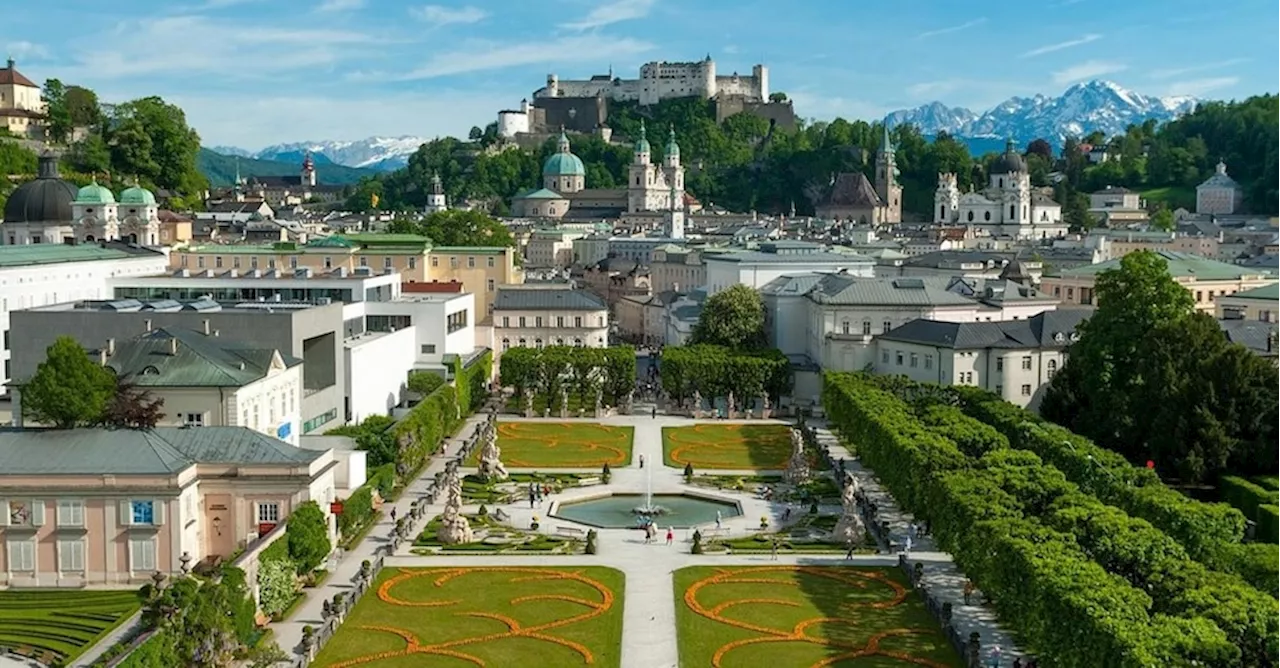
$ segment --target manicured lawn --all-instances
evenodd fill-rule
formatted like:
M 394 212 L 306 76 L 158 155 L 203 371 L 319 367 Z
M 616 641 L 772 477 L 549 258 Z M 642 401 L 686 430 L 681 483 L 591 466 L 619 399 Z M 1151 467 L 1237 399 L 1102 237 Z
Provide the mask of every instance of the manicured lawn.
M 514 567 L 446 567 L 415 569 L 386 568 L 380 573 L 374 590 L 365 595 L 313 663 L 313 668 L 342 668 L 359 665 L 388 668 L 476 666 L 498 668 L 525 666 L 595 666 L 610 668 L 620 664 L 624 575 L 619 571 L 601 567 L 562 568 Z
M 963 665 L 942 632 L 897 568 L 778 566 L 688 567 L 674 573 L 680 666 L 729 668 L 829 666 L 887 668 L 912 664 L 941 668 L 951 668 Z
M 663 428 L 664 465 L 681 468 L 690 462 L 696 470 L 784 470 L 792 453 L 790 430 L 786 425 L 770 424 L 759 425 L 743 424 L 700 424 L 692 426 Z
M 67 590 L 17 590 L 0 592 L 0 645 L 17 649 L 28 648 L 34 650 L 37 657 L 46 652 L 52 652 L 64 661 L 78 656 L 101 637 L 121 623 L 136 611 L 143 603 L 137 590 L 92 591 Z
M 1178 187 L 1164 187 L 1142 191 L 1141 196 L 1151 202 L 1159 201 L 1165 203 L 1168 208 L 1172 210 L 1180 207 L 1194 210 L 1196 197 L 1194 188 Z
M 579 468 L 600 469 L 606 462 L 613 468 L 631 465 L 634 428 L 602 425 L 594 423 L 502 422 L 498 426 L 498 444 L 504 465 L 509 468 Z M 477 466 L 481 448 L 476 448 L 466 462 L 470 466 Z

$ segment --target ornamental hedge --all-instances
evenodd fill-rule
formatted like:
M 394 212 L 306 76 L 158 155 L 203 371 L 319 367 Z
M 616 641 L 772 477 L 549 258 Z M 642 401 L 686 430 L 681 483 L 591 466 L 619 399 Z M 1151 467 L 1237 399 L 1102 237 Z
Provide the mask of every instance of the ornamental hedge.
M 749 402 L 767 392 L 776 405 L 779 398 L 790 394 L 793 386 L 793 373 L 788 358 L 779 349 L 751 350 L 737 350 L 718 345 L 700 344 L 664 348 L 660 362 L 660 374 L 663 390 L 674 399 L 681 400 L 691 397 L 698 391 L 706 400 L 734 394 L 739 406 L 749 406 Z
M 1258 513 L 1257 532 L 1258 540 L 1270 543 L 1277 543 L 1280 531 L 1280 508 L 1276 505 L 1264 505 L 1259 507 Z M 1272 569 L 1273 574 L 1276 569 Z
M 488 395 L 488 384 L 492 378 L 493 373 L 493 358 L 492 351 L 485 350 L 480 356 L 474 358 L 464 365 L 461 358 L 455 360 L 453 368 L 458 403 L 462 408 L 464 413 L 471 414 L 480 408 Z
M 1151 666 L 1200 664 L 1213 666 L 1274 665 L 1275 603 L 1222 574 L 1213 574 L 1188 559 L 1183 548 L 1147 523 L 1097 501 L 1031 453 L 1008 450 L 986 439 L 986 454 L 971 460 L 949 439 L 923 425 L 906 404 L 858 374 L 826 374 L 823 399 L 832 423 L 857 444 L 860 455 L 906 508 L 932 521 L 940 543 L 978 584 L 993 595 L 1003 617 L 1039 653 L 1065 665 Z M 946 411 L 923 410 L 952 433 L 973 427 Z
M 1222 500 L 1241 511 L 1248 520 L 1258 521 L 1258 510 L 1260 506 L 1277 504 L 1277 493 L 1266 489 L 1246 479 L 1236 476 L 1224 476 L 1220 479 L 1219 488 Z

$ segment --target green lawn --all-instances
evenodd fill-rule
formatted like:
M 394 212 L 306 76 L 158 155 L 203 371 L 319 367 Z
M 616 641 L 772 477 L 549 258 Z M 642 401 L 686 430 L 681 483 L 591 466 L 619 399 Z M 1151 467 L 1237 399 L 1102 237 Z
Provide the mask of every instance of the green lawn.
M 619 571 L 601 567 L 562 568 L 512 567 L 486 567 L 386 568 L 379 574 L 375 589 L 364 596 L 311 666 L 315 668 L 344 668 L 357 665 L 385 668 L 477 666 L 502 667 L 582 666 L 617 667 L 620 663 L 624 575 Z
M 699 424 L 685 427 L 666 427 L 662 429 L 663 439 L 664 465 L 680 468 L 691 462 L 695 471 L 714 470 L 785 470 L 792 452 L 790 428 L 780 424 Z M 817 461 L 811 457 L 810 464 L 816 467 Z
M 1195 189 L 1183 187 L 1163 187 L 1142 191 L 1141 196 L 1149 202 L 1163 202 L 1171 211 L 1180 207 L 1194 211 L 1196 198 Z
M 943 668 L 960 667 L 962 663 L 916 594 L 910 591 L 900 570 L 887 568 L 780 566 L 692 567 L 679 570 L 674 574 L 680 665 L 687 667 L 753 668 L 759 666 L 830 666 L 844 668 L 887 668 L 912 664 Z
M 498 426 L 498 443 L 503 464 L 509 468 L 586 468 L 598 470 L 607 462 L 613 468 L 631 465 L 634 428 L 603 425 L 585 422 L 571 423 L 534 422 L 500 422 Z M 481 448 L 476 448 L 466 461 L 467 466 L 477 466 Z
M 62 662 L 77 657 L 104 635 L 124 621 L 140 607 L 142 602 L 138 590 L 91 591 L 73 590 L 13 590 L 0 592 L 0 645 L 18 649 L 31 648 L 37 657 L 47 652 L 55 653 Z

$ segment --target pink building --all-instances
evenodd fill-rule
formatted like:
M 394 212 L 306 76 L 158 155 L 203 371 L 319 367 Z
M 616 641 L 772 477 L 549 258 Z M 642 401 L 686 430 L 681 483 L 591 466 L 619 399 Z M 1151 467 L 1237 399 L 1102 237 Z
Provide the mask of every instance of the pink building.
M 180 573 L 185 559 L 193 566 L 205 560 L 225 558 L 275 528 L 298 504 L 315 499 L 327 514 L 335 495 L 335 474 L 340 466 L 332 451 L 304 450 L 244 427 L 160 427 L 150 431 L 91 429 L 8 429 L 0 433 L 0 586 L 31 587 L 144 584 L 154 572 Z

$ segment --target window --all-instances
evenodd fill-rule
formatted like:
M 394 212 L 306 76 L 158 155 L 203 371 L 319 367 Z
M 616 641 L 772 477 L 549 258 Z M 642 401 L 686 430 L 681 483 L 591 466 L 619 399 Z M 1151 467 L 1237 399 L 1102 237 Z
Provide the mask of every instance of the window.
M 251 269 L 258 269 L 258 260 L 257 256 L 252 256 L 250 259 L 250 265 Z M 185 264 L 185 255 L 183 258 Z
M 385 269 L 389 269 L 393 268 L 393 263 L 392 258 L 388 256 L 389 257 L 384 257 L 383 265 Z
M 408 269 L 412 270 L 417 268 L 416 267 L 417 256 L 410 256 L 408 259 Z
M 1056 373 L 1057 369 L 1057 360 L 1049 360 L 1047 363 L 1047 378 L 1052 379 Z
M 1032 370 L 1032 356 L 1023 356 L 1022 361 L 1022 370 Z
M 883 351 L 882 354 L 882 363 L 887 364 L 889 363 L 889 352 L 887 351 Z
M 204 417 L 204 413 L 186 413 L 184 419 L 184 425 L 190 427 L 201 427 L 205 425 Z
M 527 347 L 527 340 L 523 337 L 521 337 L 518 341 L 518 346 L 521 347 Z
M 968 213 L 967 211 L 967 222 L 973 222 L 974 220 L 974 213 L 973 211 L 969 211 Z
M 563 316 L 556 316 L 556 328 L 563 328 L 565 325 L 565 320 Z
M 84 510 L 83 501 L 78 499 L 72 500 L 61 499 L 57 503 L 57 525 L 60 527 L 82 527 L 84 524 Z
M 932 355 L 924 355 L 924 367 L 926 370 L 932 368 L 933 364 Z
M 423 344 L 420 349 L 422 354 L 435 354 L 436 350 L 436 345 L 432 344 Z
M 487 258 L 487 265 L 490 269 L 491 268 L 495 267 L 495 258 L 491 256 Z
M 1067 299 L 1069 300 L 1074 299 L 1074 288 L 1072 287 L 1068 287 L 1067 290 Z
M 438 267 L 439 265 L 439 258 L 435 256 L 431 256 L 431 266 L 434 267 Z
M 476 264 L 476 258 L 473 256 L 468 256 L 467 260 L 468 264 L 468 268 L 475 268 Z
M 156 570 L 156 544 L 154 538 L 137 538 L 129 540 L 129 559 L 131 572 L 138 573 L 150 572 Z
M 910 354 L 909 366 L 914 368 L 918 367 L 919 358 L 918 360 L 918 354 L 914 352 Z
M 84 572 L 84 552 L 85 544 L 83 539 L 67 539 L 58 541 L 57 546 L 59 572 Z
M 468 311 L 464 310 L 447 315 L 447 322 L 447 333 L 451 334 L 467 327 L 468 323 Z
M 205 256 L 197 256 L 197 268 L 205 268 Z
M 574 346 L 577 347 L 583 347 L 583 340 L 580 338 L 575 338 L 574 341 Z
M 280 520 L 280 510 L 278 502 L 259 502 L 257 505 L 257 513 L 258 523 L 278 523 Z
M 1202 291 L 1196 291 L 1195 296 L 1196 302 L 1200 302 L 1203 301 L 1203 295 Z
M 1030 384 L 1023 384 L 1021 387 L 1021 395 L 1025 397 L 1030 397 L 1032 392 Z
M 847 319 L 842 322 L 842 334 L 850 334 L 850 323 Z
M 535 327 L 539 328 L 543 327 L 543 318 L 540 316 L 536 316 L 535 319 Z
M 574 328 L 581 328 L 583 325 L 582 316 L 574 316 Z
M 544 348 L 543 347 L 543 341 L 541 337 L 535 339 L 535 348 L 540 349 Z
M 276 267 L 276 260 L 273 258 L 269 258 L 268 261 L 268 269 L 275 269 Z
M 458 258 L 455 256 L 450 256 L 450 268 L 454 269 L 458 269 L 459 263 Z
M 220 256 L 215 256 L 214 261 L 215 259 L 215 268 L 223 268 L 223 258 Z
M 289 260 L 289 264 L 291 269 L 298 269 L 298 260 L 296 256 L 290 256 Z
M 359 266 L 362 267 L 367 267 L 368 265 L 368 259 L 369 258 L 361 256 L 359 262 Z
M 325 256 L 323 259 L 323 266 L 326 270 L 332 268 L 332 258 L 329 256 Z
M 510 348 L 511 343 L 509 338 L 502 338 L 502 350 L 504 351 Z
M 526 317 L 522 316 L 518 316 L 518 324 L 520 328 L 525 328 L 526 326 Z
M 994 392 L 999 396 L 1003 396 L 1003 386 L 1001 385 L 996 385 L 994 389 Z
M 510 327 L 510 323 L 509 318 L 508 316 L 503 316 L 502 319 L 502 327 L 506 328 Z
M 35 572 L 35 541 L 31 540 L 12 540 L 8 542 L 8 571 L 13 572 Z
M 135 525 L 151 525 L 155 524 L 155 502 L 151 500 L 133 500 L 129 502 L 130 516 L 130 524 Z
M 904 355 L 901 351 L 895 352 L 895 361 L 897 366 L 902 366 L 904 362 Z
M 890 320 L 885 320 L 882 324 L 882 333 L 887 333 L 892 329 L 892 324 Z
M 871 335 L 872 331 L 872 326 L 871 321 L 867 320 L 862 321 L 862 333 L 864 336 Z
M 234 258 L 233 256 L 233 268 L 239 269 L 241 265 L 241 259 L 239 256 L 235 256 Z
M 496 284 L 494 279 L 491 278 L 486 280 L 486 288 L 488 292 L 494 292 L 496 288 Z
M 1002 357 L 996 357 L 996 372 L 1002 372 L 1004 367 L 1004 361 Z

